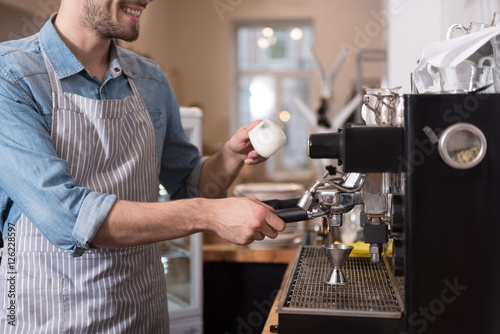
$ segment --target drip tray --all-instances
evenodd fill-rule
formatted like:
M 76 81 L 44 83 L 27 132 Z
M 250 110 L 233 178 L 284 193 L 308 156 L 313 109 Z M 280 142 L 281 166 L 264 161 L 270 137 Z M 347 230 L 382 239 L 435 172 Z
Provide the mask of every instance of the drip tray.
M 384 262 L 372 263 L 368 257 L 348 257 L 343 269 L 350 283 L 346 285 L 329 285 L 324 282 L 325 278 L 330 270 L 331 266 L 322 247 L 313 246 L 300 248 L 280 299 L 277 309 L 278 314 L 292 314 L 355 317 L 386 318 L 401 318 L 403 308 L 398 288 L 393 286 L 390 275 L 386 268 Z M 403 284 L 400 279 L 394 286 Z

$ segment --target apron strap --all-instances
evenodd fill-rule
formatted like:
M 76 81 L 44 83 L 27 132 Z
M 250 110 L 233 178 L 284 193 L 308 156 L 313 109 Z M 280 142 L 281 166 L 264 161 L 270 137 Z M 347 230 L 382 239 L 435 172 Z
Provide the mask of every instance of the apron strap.
M 128 81 L 133 93 L 133 95 L 137 96 L 141 96 L 138 91 L 138 90 L 135 85 L 134 81 L 129 77 L 128 76 Z
M 42 52 L 44 60 L 46 66 L 50 81 L 53 94 L 54 96 L 54 92 L 59 93 L 59 94 L 63 92 L 61 83 L 60 82 L 57 78 L 54 70 L 52 66 L 48 60 L 44 52 Z M 54 101 L 55 103 L 55 98 Z

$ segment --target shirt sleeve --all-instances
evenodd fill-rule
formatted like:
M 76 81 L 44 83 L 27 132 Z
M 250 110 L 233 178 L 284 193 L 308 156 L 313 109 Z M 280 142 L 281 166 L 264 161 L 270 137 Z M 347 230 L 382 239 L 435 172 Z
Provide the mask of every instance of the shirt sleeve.
M 181 123 L 179 107 L 172 90 L 168 84 L 166 93 L 167 109 L 167 126 L 162 155 L 160 161 L 161 165 L 160 174 L 160 182 L 167 189 L 170 199 L 174 200 L 176 199 L 198 197 L 198 182 L 202 166 L 209 157 L 201 157 L 199 151 L 196 146 L 189 142 Z
M 26 92 L 10 81 L 4 70 L 0 74 L 0 171 L 0 187 L 19 210 L 15 211 L 24 213 L 49 241 L 58 248 L 73 250 L 72 256 L 79 256 L 89 247 L 88 242 L 92 239 L 109 212 L 116 199 L 116 195 L 110 195 L 93 192 L 86 188 L 77 186 L 66 161 L 58 157 L 47 125 Z M 10 223 L 17 223 L 17 218 L 7 212 L 2 212 L 2 217 L 8 217 Z M 6 222 L 0 222 L 5 233 Z

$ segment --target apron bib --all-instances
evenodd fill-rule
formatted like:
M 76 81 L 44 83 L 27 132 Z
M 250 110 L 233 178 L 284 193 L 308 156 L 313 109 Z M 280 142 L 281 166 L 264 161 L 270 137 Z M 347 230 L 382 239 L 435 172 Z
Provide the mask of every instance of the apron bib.
M 166 283 L 158 245 L 154 244 L 119 249 L 101 248 L 92 248 L 76 259 L 70 256 L 71 251 L 57 248 L 46 239 L 23 213 L 15 226 L 15 272 L 9 270 L 7 261 L 2 261 L 0 271 L 0 333 L 168 333 L 168 317 Z M 93 191 L 116 194 L 119 199 L 144 202 L 157 201 L 158 192 L 157 169 L 158 162 L 154 129 L 146 106 L 132 80 L 128 79 L 133 95 L 121 100 L 94 100 L 77 95 L 63 92 L 61 84 L 44 55 L 53 93 L 52 138 L 59 156 L 67 161 L 78 186 L 87 187 Z

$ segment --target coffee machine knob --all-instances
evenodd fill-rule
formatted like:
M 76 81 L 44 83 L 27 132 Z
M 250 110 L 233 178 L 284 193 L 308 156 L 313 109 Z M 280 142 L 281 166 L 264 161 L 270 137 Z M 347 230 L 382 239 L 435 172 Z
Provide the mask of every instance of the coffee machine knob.
M 391 231 L 395 233 L 399 233 L 403 232 L 404 225 L 404 215 L 403 196 L 399 195 L 391 195 L 390 212 L 390 223 Z
M 396 276 L 400 276 L 404 275 L 405 252 L 405 243 L 404 239 L 400 239 L 396 238 L 393 240 L 392 263 L 391 269 L 395 277 Z

